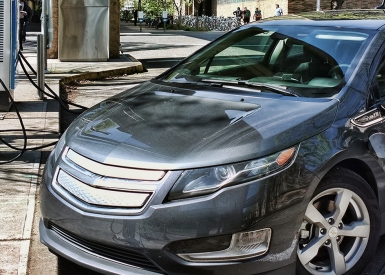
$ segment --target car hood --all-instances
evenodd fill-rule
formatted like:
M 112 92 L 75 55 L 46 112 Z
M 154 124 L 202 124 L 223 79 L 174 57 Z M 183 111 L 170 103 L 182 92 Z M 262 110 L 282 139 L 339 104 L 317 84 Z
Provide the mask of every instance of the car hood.
M 114 165 L 151 169 L 181 169 L 203 167 L 247 160 L 267 155 L 297 144 L 329 127 L 333 121 L 338 102 L 334 100 L 315 100 L 277 95 L 268 98 L 261 96 L 243 97 L 239 95 L 181 89 L 171 89 L 170 87 L 149 82 L 113 97 L 91 108 L 75 120 L 66 133 L 68 146 L 80 154 L 99 162 Z

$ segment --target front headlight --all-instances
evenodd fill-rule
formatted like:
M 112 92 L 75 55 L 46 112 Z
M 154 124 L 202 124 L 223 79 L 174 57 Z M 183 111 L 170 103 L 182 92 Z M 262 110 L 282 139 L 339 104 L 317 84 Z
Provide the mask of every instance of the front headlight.
M 50 177 L 52 177 L 55 171 L 55 165 L 61 153 L 64 149 L 66 145 L 66 137 L 65 133 L 64 133 L 56 144 L 56 146 L 55 146 L 50 154 L 50 155 L 46 162 L 44 169 L 44 173 Z
M 66 144 L 66 132 L 64 132 L 54 148 L 52 154 L 53 152 L 53 154 L 55 164 L 57 160 L 64 148 Z
M 239 163 L 219 166 L 184 171 L 172 189 L 168 197 L 169 200 L 173 200 L 183 198 L 202 195 L 214 192 L 224 187 L 248 181 L 265 176 L 288 166 L 294 160 L 297 151 L 297 147 L 293 147 L 263 158 Z

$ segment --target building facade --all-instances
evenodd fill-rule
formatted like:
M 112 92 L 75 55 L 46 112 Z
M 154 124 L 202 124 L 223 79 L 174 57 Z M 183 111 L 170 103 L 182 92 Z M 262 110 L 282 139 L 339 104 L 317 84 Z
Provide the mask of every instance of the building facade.
M 289 14 L 310 11 L 315 11 L 317 8 L 317 0 L 278 0 L 274 1 L 270 0 L 256 0 L 252 1 L 246 0 L 204 0 L 208 2 L 204 5 L 211 5 L 214 14 L 218 16 L 233 16 L 233 11 L 240 7 L 242 11 L 245 6 L 252 12 L 258 7 L 262 12 L 263 18 L 275 16 L 275 4 L 279 4 L 282 9 L 284 14 Z M 345 0 L 342 6 L 343 9 L 372 9 L 381 4 L 382 0 Z M 321 10 L 331 10 L 331 0 L 320 0 L 320 6 Z

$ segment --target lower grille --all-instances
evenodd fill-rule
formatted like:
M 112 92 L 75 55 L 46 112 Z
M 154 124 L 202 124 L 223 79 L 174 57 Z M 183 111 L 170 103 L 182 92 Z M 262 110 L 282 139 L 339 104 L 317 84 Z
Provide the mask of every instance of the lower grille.
M 147 270 L 161 274 L 166 274 L 161 270 L 152 262 L 148 258 L 142 254 L 138 252 L 118 247 L 119 246 L 114 247 L 101 244 L 82 238 L 71 233 L 67 231 L 52 223 L 49 223 L 49 228 L 65 241 L 71 244 L 86 252 L 105 259 L 138 268 Z

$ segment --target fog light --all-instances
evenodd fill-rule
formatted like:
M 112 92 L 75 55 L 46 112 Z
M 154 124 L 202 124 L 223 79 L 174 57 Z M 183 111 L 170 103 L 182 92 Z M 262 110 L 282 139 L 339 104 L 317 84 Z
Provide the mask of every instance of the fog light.
M 265 254 L 268 250 L 271 236 L 271 228 L 267 228 L 261 230 L 244 232 L 233 234 L 230 245 L 227 249 L 222 250 L 218 251 L 195 253 L 181 253 L 177 255 L 187 261 L 194 262 L 214 262 L 235 261 L 247 259 Z

